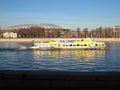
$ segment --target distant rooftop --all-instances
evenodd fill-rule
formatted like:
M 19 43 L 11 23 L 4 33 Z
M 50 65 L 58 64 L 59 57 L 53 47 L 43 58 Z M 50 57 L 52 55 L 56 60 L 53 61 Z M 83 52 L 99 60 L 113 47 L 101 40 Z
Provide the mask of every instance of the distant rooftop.
M 114 28 L 120 28 L 120 26 L 113 26 L 115 27 L 111 27 Z
M 22 25 L 17 25 L 9 27 L 7 28 L 9 29 L 13 29 L 26 28 L 30 28 L 34 26 L 44 28 L 48 28 L 46 29 L 52 28 L 61 29 L 65 29 L 62 27 L 57 25 L 51 24 L 20 24 Z

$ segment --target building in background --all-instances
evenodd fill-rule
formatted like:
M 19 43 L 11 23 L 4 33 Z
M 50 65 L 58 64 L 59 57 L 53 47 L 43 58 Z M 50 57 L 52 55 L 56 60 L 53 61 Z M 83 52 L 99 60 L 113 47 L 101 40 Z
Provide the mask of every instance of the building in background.
M 17 38 L 17 33 L 11 32 L 7 32 L 3 33 L 3 38 Z
M 95 38 L 120 38 L 120 26 L 108 27 L 98 27 L 94 29 L 90 30 L 88 28 L 84 28 L 82 29 L 78 28 L 75 30 L 67 29 L 63 27 L 57 25 L 51 24 L 21 24 L 23 25 L 18 25 L 12 26 L 7 29 L 3 30 L 0 30 L 1 31 L 0 34 L 1 39 L 2 37 L 6 38 L 4 37 L 9 38 L 17 38 L 15 37 L 20 38 L 90 38 L 88 37 Z M 16 36 L 14 36 L 12 33 L 15 33 L 18 35 Z M 10 32 L 12 32 L 11 35 Z M 4 34 L 6 35 L 3 35 Z
M 22 25 L 17 25 L 9 27 L 7 28 L 10 29 L 27 29 L 33 27 L 37 27 L 47 29 L 52 29 L 50 28 L 54 29 L 52 28 L 59 29 L 64 29 L 66 28 L 53 24 L 20 24 Z
M 8 30 L 13 31 L 11 32 L 16 32 L 18 34 L 18 38 L 57 38 L 61 37 L 61 32 L 64 31 L 66 32 L 70 30 L 66 29 L 63 27 L 57 25 L 51 24 L 23 24 L 21 25 L 17 25 L 9 27 Z
M 112 28 L 112 37 L 120 38 L 120 26 L 115 26 L 113 27 Z

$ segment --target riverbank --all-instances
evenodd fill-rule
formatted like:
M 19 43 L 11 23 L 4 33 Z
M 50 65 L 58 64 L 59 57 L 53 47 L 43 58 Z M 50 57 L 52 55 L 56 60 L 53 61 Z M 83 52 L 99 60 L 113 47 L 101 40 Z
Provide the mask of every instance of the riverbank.
M 0 39 L 0 42 L 28 42 L 37 41 L 41 41 L 42 39 L 42 41 L 55 40 L 81 40 L 81 38 L 18 38 L 16 39 Z M 96 42 L 97 41 L 110 42 L 120 42 L 120 38 L 94 38 Z

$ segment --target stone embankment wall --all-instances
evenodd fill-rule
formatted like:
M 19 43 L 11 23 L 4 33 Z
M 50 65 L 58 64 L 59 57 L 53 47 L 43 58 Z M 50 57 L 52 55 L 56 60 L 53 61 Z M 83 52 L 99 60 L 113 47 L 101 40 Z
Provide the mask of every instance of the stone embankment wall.
M 0 42 L 27 42 L 38 41 L 42 40 L 42 41 L 55 40 L 81 40 L 81 38 L 20 38 L 16 39 L 0 39 Z M 93 38 L 97 41 L 109 42 L 113 41 L 120 42 L 120 38 Z

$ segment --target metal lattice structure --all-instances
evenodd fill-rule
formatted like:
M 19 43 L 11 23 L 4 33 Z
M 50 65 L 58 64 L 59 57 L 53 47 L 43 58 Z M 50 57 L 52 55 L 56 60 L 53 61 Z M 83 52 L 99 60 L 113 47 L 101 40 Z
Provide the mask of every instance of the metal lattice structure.
M 57 29 L 65 29 L 62 27 L 57 25 L 51 24 L 20 24 L 22 25 L 17 25 L 9 27 L 9 29 L 18 29 L 23 28 L 21 29 L 25 28 L 24 29 L 26 28 L 37 27 L 48 29 L 54 28 Z

